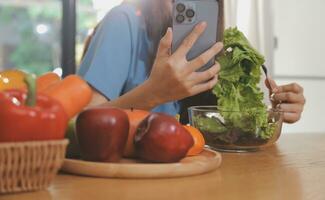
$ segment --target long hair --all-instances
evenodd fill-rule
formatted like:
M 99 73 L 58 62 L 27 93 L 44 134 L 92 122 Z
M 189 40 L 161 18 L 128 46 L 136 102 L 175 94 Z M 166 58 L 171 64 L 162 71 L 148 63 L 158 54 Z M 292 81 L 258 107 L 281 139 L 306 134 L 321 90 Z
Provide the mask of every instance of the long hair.
M 170 4 L 170 0 L 124 0 L 124 2 L 132 3 L 136 5 L 141 11 L 144 17 L 147 29 L 147 33 L 149 37 L 153 44 L 153 48 L 149 50 L 148 60 L 148 64 L 150 69 L 155 59 L 156 53 L 160 40 L 165 33 L 168 27 L 172 27 L 172 22 Z M 220 11 L 219 9 L 218 30 L 218 36 L 217 41 L 223 41 L 224 23 L 224 0 L 219 0 L 219 5 Z M 90 43 L 93 36 L 96 32 L 98 25 L 94 29 L 93 33 L 86 40 L 84 45 L 84 49 L 82 58 L 84 57 L 88 49 Z
M 172 0 L 139 0 L 139 6 L 143 14 L 145 21 L 148 35 L 153 44 L 151 49 L 149 49 L 148 62 L 148 66 L 149 70 L 150 70 L 154 62 L 156 55 L 157 50 L 160 40 L 166 32 L 168 27 L 172 27 L 172 19 L 171 15 L 170 2 Z

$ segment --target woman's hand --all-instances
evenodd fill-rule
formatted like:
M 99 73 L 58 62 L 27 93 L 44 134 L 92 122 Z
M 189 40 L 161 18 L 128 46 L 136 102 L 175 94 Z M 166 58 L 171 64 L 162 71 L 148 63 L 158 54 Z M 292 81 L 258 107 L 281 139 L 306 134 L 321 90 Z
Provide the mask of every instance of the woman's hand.
M 217 43 L 201 55 L 193 60 L 189 61 L 185 57 L 200 36 L 204 31 L 207 25 L 204 21 L 195 27 L 194 29 L 182 43 L 175 53 L 171 54 L 172 37 L 172 30 L 168 28 L 167 32 L 160 42 L 158 49 L 156 58 L 149 78 L 146 82 L 151 88 L 153 92 L 157 97 L 158 104 L 181 99 L 201 93 L 214 87 L 218 80 L 218 73 L 220 69 L 219 63 L 217 63 L 209 69 L 203 72 L 198 72 L 196 71 L 206 64 L 211 59 L 221 51 L 223 47 L 223 43 Z
M 272 89 L 272 93 L 274 93 L 273 98 L 272 96 L 272 101 L 279 103 L 279 107 L 284 113 L 284 122 L 289 123 L 294 123 L 298 121 L 301 117 L 304 107 L 306 101 L 303 92 L 303 88 L 299 85 L 296 83 L 292 83 L 287 85 L 277 86 L 274 80 L 273 80 L 269 78 L 269 81 L 272 86 L 267 86 Z

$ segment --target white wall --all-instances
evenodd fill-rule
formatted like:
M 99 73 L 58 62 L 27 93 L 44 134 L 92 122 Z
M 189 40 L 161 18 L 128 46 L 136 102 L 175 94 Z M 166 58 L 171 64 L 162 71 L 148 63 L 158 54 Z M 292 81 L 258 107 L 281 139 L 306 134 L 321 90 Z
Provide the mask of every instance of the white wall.
M 325 79 L 325 69 L 323 57 L 325 56 L 325 11 L 324 13 L 325 5 L 325 1 L 323 0 L 276 0 L 272 0 L 274 11 L 274 23 L 275 33 L 278 37 L 279 49 L 275 51 L 275 74 L 294 75 L 324 76 Z
M 325 133 L 325 11 L 325 0 L 272 0 L 274 15 L 274 31 L 275 35 L 278 39 L 278 47 L 274 53 L 274 67 L 273 71 L 275 76 L 295 76 L 287 80 L 286 78 L 276 79 L 281 84 L 292 82 L 297 82 L 305 88 L 305 94 L 307 102 L 303 116 L 299 123 L 292 125 L 285 125 L 284 132 L 290 133 Z M 310 76 L 308 79 L 300 76 Z M 302 78 L 293 78 L 299 76 Z M 315 77 L 323 77 L 318 79 Z

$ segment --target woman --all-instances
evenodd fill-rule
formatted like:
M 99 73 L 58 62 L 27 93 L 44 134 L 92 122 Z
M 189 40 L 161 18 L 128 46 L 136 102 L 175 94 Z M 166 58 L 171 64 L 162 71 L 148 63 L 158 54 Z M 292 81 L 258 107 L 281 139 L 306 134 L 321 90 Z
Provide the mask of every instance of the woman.
M 166 113 L 174 115 L 185 109 L 187 104 L 181 109 L 180 100 L 209 91 L 217 83 L 220 66 L 218 62 L 208 70 L 203 72 L 195 72 L 223 49 L 223 45 L 220 41 L 194 60 L 188 61 L 186 55 L 207 25 L 204 21 L 195 27 L 174 54 L 170 52 L 172 40 L 171 20 L 172 0 L 134 0 L 129 2 L 125 2 L 111 10 L 99 25 L 90 43 L 80 68 L 79 74 L 94 88 L 95 94 L 92 105 L 101 105 L 125 108 L 134 108 Z M 291 123 L 297 121 L 300 117 L 305 102 L 301 86 L 294 84 L 283 86 L 273 87 L 277 89 L 275 98 L 283 103 L 281 108 L 285 111 L 285 121 Z M 223 28 L 223 0 L 220 0 L 221 12 L 219 19 L 219 36 L 222 36 Z M 203 96 L 211 99 L 209 95 Z

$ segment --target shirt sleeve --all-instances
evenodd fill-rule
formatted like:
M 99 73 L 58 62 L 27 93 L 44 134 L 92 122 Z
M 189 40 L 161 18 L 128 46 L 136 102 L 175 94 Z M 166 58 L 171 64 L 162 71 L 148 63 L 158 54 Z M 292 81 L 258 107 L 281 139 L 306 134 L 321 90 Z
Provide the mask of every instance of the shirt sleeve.
M 113 100 L 120 96 L 128 76 L 131 62 L 132 43 L 131 34 L 131 29 L 126 13 L 116 11 L 108 14 L 103 20 L 99 26 L 89 46 L 89 48 L 80 66 L 79 74 L 93 87 L 109 99 Z

